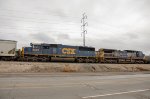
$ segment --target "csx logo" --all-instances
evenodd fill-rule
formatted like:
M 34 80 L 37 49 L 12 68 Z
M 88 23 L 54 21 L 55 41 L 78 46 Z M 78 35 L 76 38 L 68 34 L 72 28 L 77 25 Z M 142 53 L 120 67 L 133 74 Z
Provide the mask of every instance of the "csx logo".
M 75 54 L 75 50 L 77 49 L 69 48 L 63 48 L 62 51 L 63 54 Z

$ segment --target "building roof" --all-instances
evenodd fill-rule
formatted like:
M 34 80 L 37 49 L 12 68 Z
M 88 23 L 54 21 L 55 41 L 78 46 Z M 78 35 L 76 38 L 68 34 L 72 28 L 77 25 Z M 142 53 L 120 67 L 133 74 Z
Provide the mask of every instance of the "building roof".
M 0 39 L 0 41 L 8 41 L 12 42 L 16 42 L 18 41 L 12 40 L 8 40 Z

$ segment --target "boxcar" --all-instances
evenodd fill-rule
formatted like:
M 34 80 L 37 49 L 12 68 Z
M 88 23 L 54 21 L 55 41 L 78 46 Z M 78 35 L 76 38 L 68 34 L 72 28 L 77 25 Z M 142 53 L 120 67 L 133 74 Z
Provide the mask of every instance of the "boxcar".
M 16 51 L 17 42 L 12 40 L 0 40 L 0 60 L 13 60 L 14 59 L 16 55 L 15 51 Z

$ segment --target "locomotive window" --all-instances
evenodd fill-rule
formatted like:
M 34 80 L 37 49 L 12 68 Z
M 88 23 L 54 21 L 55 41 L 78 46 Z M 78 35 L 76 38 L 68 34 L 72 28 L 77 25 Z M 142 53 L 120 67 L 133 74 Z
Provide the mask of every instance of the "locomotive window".
M 33 45 L 33 49 L 34 47 L 35 49 L 41 47 L 38 45 Z
M 105 53 L 111 53 L 115 51 L 113 51 L 105 51 Z
M 91 48 L 88 50 L 92 51 L 95 51 L 95 48 Z
M 49 49 L 49 46 L 43 46 L 43 49 Z
M 107 53 L 111 53 L 116 51 L 117 50 L 105 49 L 104 48 L 104 52 Z
M 57 48 L 59 46 L 56 44 L 50 44 L 50 48 L 51 47 Z
M 82 51 L 95 51 L 95 48 L 82 47 L 79 47 L 79 50 Z

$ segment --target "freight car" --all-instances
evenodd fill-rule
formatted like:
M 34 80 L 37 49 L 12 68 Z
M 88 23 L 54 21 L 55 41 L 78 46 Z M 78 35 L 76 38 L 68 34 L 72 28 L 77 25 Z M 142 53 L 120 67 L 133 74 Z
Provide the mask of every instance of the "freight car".
M 0 60 L 14 60 L 15 56 L 16 58 L 16 52 L 15 54 L 17 43 L 17 41 L 9 40 L 0 40 Z
M 59 60 L 63 61 L 70 60 L 75 61 L 80 63 L 85 62 L 87 63 L 92 62 L 92 63 L 96 62 L 95 48 L 93 47 L 74 46 L 58 44 L 44 44 L 46 43 L 39 44 L 35 44 L 31 43 L 30 46 L 31 47 L 23 47 L 22 50 L 19 55 L 20 56 L 19 60 L 26 61 L 54 61 Z

